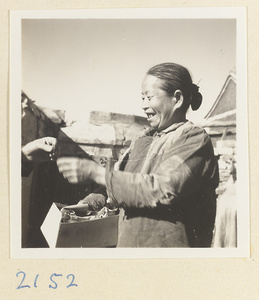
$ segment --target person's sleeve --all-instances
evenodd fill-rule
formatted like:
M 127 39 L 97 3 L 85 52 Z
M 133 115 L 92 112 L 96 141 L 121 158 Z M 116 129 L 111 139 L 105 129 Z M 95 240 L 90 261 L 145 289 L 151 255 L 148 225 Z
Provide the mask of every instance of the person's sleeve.
M 99 186 L 90 194 L 83 199 L 78 202 L 81 204 L 88 204 L 91 209 L 97 211 L 104 207 L 106 204 L 107 197 L 107 193 L 105 187 L 101 186 Z
M 21 154 L 21 160 L 22 168 L 21 173 L 22 177 L 28 177 L 30 174 L 33 168 L 33 163 L 27 159 L 25 155 L 24 155 L 22 151 Z
M 150 174 L 130 173 L 120 171 L 106 172 L 106 182 L 108 195 L 118 206 L 123 205 L 129 207 L 155 207 L 160 204 L 164 205 L 168 205 L 180 198 L 187 197 L 201 188 L 202 185 L 211 184 L 212 178 L 216 175 L 215 166 L 215 160 L 212 145 L 210 139 L 203 129 L 197 128 L 197 129 L 186 132 L 163 153 L 154 158 L 154 168 Z

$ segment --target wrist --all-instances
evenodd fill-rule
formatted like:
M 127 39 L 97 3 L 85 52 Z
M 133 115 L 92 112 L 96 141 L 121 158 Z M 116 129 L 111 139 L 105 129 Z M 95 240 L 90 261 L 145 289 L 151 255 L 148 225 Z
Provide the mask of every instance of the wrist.
M 22 157 L 23 159 L 28 161 L 32 161 L 32 159 L 30 155 L 30 149 L 28 148 L 31 148 L 27 145 L 23 146 L 21 150 L 22 150 Z

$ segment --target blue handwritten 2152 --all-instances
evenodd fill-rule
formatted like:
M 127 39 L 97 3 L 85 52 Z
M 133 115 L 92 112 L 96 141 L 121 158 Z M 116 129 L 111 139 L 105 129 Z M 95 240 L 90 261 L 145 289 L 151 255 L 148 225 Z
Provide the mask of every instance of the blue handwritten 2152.
M 24 284 L 26 275 L 26 273 L 22 271 L 20 271 L 16 273 L 16 277 L 21 277 L 21 279 L 20 283 L 17 288 L 18 289 L 27 288 L 31 288 L 31 286 L 27 284 Z M 50 278 L 51 284 L 49 284 L 49 288 L 53 289 L 57 289 L 58 288 L 58 284 L 56 281 L 56 280 L 58 281 L 58 278 L 63 276 L 62 274 L 58 274 L 54 273 L 50 275 Z M 65 277 L 70 281 L 66 288 L 69 288 L 73 286 L 77 287 L 78 286 L 75 282 L 74 284 L 75 277 L 73 274 L 69 274 Z M 34 288 L 37 288 L 38 286 L 37 287 L 39 275 L 38 273 L 35 277 L 33 285 Z

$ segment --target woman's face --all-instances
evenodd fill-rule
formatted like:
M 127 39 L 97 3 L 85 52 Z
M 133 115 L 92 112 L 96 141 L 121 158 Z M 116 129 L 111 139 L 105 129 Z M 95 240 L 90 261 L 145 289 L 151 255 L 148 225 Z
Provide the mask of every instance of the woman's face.
M 163 80 L 151 75 L 146 75 L 143 81 L 142 86 L 142 108 L 147 116 L 147 119 L 150 124 L 150 126 L 159 131 L 164 129 L 168 127 L 174 123 L 173 117 L 176 100 L 174 96 L 169 96 L 165 91 L 161 89 L 163 82 Z

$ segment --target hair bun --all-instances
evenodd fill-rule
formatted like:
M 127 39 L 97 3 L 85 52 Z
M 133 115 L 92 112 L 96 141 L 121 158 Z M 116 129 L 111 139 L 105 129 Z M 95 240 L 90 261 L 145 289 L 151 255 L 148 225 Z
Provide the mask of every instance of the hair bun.
M 190 104 L 192 109 L 193 110 L 197 110 L 200 106 L 202 102 L 202 96 L 200 92 L 199 93 L 199 88 L 196 84 L 192 84 L 192 99 Z

